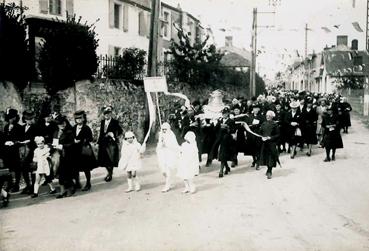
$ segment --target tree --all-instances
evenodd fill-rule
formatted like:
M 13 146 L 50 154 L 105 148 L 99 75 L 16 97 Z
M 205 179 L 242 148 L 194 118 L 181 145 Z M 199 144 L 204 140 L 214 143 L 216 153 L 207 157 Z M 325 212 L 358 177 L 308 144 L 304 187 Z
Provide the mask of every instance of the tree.
M 217 51 L 215 45 L 207 45 L 208 37 L 203 41 L 197 41 L 192 44 L 188 35 L 182 29 L 178 29 L 178 33 L 179 43 L 176 43 L 172 38 L 170 48 L 170 54 L 172 55 L 172 59 L 169 64 L 169 77 L 173 79 L 178 79 L 179 81 L 186 82 L 192 85 L 206 84 L 211 83 L 212 75 L 217 73 L 223 54 Z
M 146 51 L 136 48 L 127 48 L 123 50 L 122 55 L 117 57 L 113 58 L 114 62 L 114 66 L 111 68 L 105 67 L 104 71 L 106 76 L 110 78 L 117 79 L 122 79 L 127 80 L 133 82 L 141 78 L 144 73 L 144 67 L 146 64 Z
M 39 68 L 42 76 L 42 80 L 46 83 L 47 88 L 50 93 L 55 93 L 59 90 L 65 89 L 74 85 L 75 81 L 86 79 L 91 79 L 96 72 L 98 65 L 98 58 L 96 54 L 96 49 L 98 45 L 98 40 L 94 24 L 90 25 L 81 23 L 81 16 L 78 20 L 74 15 L 73 17 L 68 17 L 66 21 L 56 19 L 54 28 L 47 28 L 43 31 L 45 42 L 41 48 L 39 60 Z
M 334 81 L 335 85 L 337 89 L 349 89 L 347 88 L 354 89 L 363 89 L 364 85 L 364 78 L 363 76 L 347 75 L 339 75 Z
M 14 3 L 7 4 L 1 3 L 0 8 L 0 80 L 5 80 L 12 81 L 21 90 L 26 84 L 30 77 L 30 72 L 31 68 L 28 47 L 28 42 L 26 38 L 26 26 L 25 19 L 23 12 L 26 8 L 18 6 Z

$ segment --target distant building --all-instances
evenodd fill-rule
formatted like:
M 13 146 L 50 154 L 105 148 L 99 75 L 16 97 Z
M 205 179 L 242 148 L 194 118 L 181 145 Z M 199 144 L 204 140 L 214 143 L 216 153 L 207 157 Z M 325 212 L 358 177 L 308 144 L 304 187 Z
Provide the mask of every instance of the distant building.
M 231 36 L 226 36 L 225 39 L 225 46 L 219 49 L 224 55 L 221 61 L 222 64 L 226 67 L 233 68 L 231 69 L 242 71 L 246 71 L 250 68 L 251 62 L 251 54 L 249 51 L 235 47 L 233 45 L 233 37 Z
M 329 93 L 334 92 L 337 88 L 338 79 L 352 76 L 365 78 L 369 76 L 369 55 L 367 51 L 358 51 L 357 40 L 353 40 L 351 48 L 347 47 L 347 36 L 337 36 L 337 45 L 330 48 L 326 48 L 320 53 L 310 55 L 302 61 L 297 61 L 287 69 L 289 70 L 283 74 L 286 89 L 296 89 L 300 91 L 305 90 L 315 92 L 325 92 Z

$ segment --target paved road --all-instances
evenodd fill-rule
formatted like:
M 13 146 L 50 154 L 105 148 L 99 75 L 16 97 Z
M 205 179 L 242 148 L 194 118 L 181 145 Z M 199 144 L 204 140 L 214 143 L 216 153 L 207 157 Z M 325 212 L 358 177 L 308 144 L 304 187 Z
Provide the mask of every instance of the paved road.
M 327 163 L 323 162 L 324 157 L 323 150 L 316 148 L 310 159 L 300 152 L 293 161 L 286 155 L 281 156 L 283 168 L 274 169 L 273 179 L 267 181 L 264 168 L 259 171 L 250 168 L 251 158 L 240 156 L 240 166 L 232 170 L 231 174 L 221 179 L 217 178 L 218 162 L 212 168 L 202 169 L 202 173 L 196 179 L 198 193 L 191 195 L 181 193 L 183 186 L 181 181 L 177 180 L 175 189 L 165 194 L 160 192 L 163 182 L 156 165 L 156 160 L 154 154 L 148 154 L 144 160 L 145 165 L 141 173 L 142 191 L 127 194 L 123 192 L 126 188 L 125 174 L 117 171 L 114 180 L 108 184 L 103 181 L 104 173 L 102 169 L 93 170 L 93 190 L 87 193 L 79 192 L 73 197 L 57 200 L 46 194 L 36 199 L 14 196 L 8 209 L 0 210 L 0 251 L 27 250 L 79 250 L 223 250 L 271 250 L 352 251 L 369 250 L 369 131 L 355 119 L 349 135 L 343 135 L 345 148 L 337 151 L 337 161 Z

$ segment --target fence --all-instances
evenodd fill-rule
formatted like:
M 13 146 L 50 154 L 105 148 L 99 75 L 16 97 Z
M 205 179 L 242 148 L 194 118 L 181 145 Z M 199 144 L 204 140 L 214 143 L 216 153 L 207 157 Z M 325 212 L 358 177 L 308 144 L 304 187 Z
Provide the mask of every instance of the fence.
M 124 79 L 124 77 L 119 76 L 119 68 L 120 66 L 118 64 L 119 56 L 100 55 L 98 61 L 98 67 L 97 71 L 96 76 L 99 79 L 107 78 L 112 79 Z M 146 74 L 147 64 L 146 64 L 141 74 L 137 74 L 135 77 L 136 80 L 142 80 L 143 78 Z
M 364 89 L 343 89 L 341 92 L 342 95 L 346 97 L 347 97 L 347 101 L 351 104 L 353 111 L 354 111 L 362 115 L 364 114 Z

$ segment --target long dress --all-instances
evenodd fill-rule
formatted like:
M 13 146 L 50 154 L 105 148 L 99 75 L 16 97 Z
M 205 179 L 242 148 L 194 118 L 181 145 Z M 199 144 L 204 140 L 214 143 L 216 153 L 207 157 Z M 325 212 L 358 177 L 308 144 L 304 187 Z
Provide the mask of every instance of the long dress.
M 318 116 L 315 109 L 311 108 L 312 109 L 305 108 L 307 109 L 304 109 L 301 115 L 302 117 L 303 136 L 305 144 L 313 144 L 313 145 L 317 144 L 317 137 L 316 132 L 317 122 Z
M 159 133 L 159 137 L 158 142 L 156 149 L 159 167 L 160 168 L 162 173 L 169 173 L 171 169 L 173 169 L 172 170 L 177 168 L 179 152 L 179 146 L 175 135 L 171 130 L 167 130 L 164 134 L 161 130 Z
M 178 168 L 177 172 L 177 176 L 183 179 L 190 179 L 194 178 L 194 176 L 199 174 L 199 167 L 198 150 L 196 142 L 193 142 L 189 143 L 185 141 L 181 146 L 180 149 L 180 154 Z
M 81 171 L 88 171 L 94 169 L 96 166 L 96 158 L 92 149 L 91 143 L 93 139 L 92 131 L 91 130 L 89 126 L 83 124 L 77 135 L 77 125 L 73 127 L 73 133 L 74 139 L 81 141 L 78 143 L 74 143 L 73 148 L 73 152 L 74 156 L 73 156 L 75 167 L 76 165 L 76 170 Z M 83 153 L 83 148 L 89 148 L 89 153 Z

